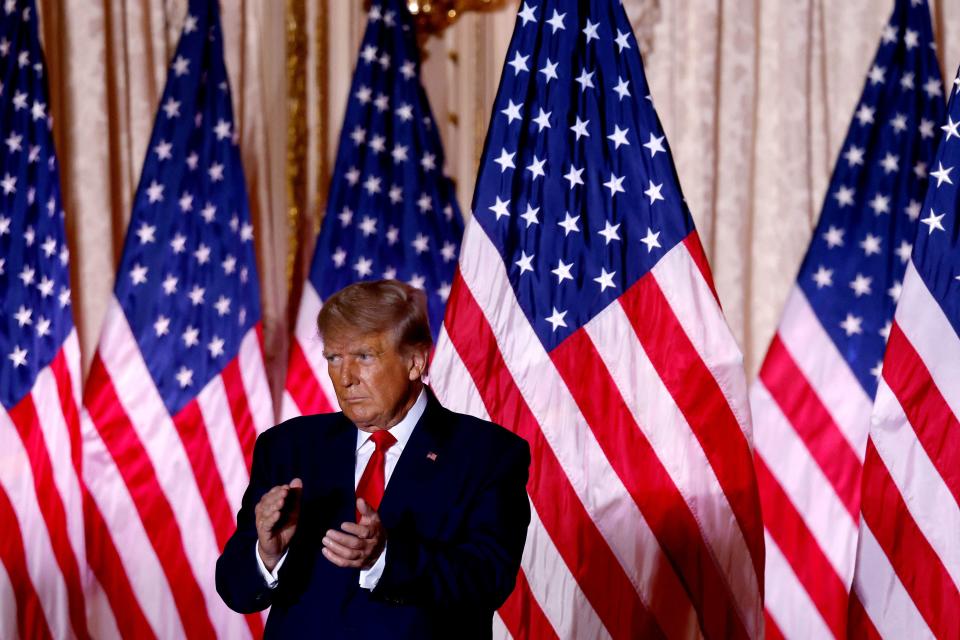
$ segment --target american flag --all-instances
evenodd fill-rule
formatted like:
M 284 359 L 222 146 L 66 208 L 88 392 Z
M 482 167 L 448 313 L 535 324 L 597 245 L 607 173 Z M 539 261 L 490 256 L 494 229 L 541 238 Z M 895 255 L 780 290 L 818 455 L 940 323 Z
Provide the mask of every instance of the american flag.
M 69 262 L 59 184 L 59 174 L 52 140 L 46 69 L 38 35 L 37 14 L 33 0 L 4 3 L 0 16 L 0 168 L 0 422 L 0 638 L 89 637 L 86 620 L 86 554 L 84 545 L 83 490 L 80 480 L 80 431 L 78 413 L 80 376 L 80 351 L 70 305 Z
M 507 631 L 518 637 L 758 637 L 762 635 L 763 535 L 752 457 L 747 389 L 740 354 L 716 299 L 709 268 L 684 200 L 665 136 L 650 98 L 637 43 L 621 4 L 615 1 L 528 0 L 521 5 L 491 119 L 469 223 L 432 371 L 432 385 L 446 406 L 492 419 L 529 440 L 533 456 L 528 490 L 533 512 L 517 588 L 500 612 Z
M 849 632 L 852 637 L 923 638 L 960 638 L 960 373 L 960 193 L 957 188 L 960 163 L 960 99 L 955 88 L 951 99 L 942 141 L 932 166 L 936 166 L 923 202 L 915 246 L 908 263 L 878 383 L 863 468 L 860 534 L 850 606 Z M 960 75 L 953 84 L 960 88 Z
M 323 300 L 344 286 L 360 280 L 396 278 L 422 289 L 427 293 L 430 321 L 436 338 L 452 282 L 463 226 L 452 183 L 443 173 L 444 159 L 441 143 L 420 78 L 419 56 L 411 17 L 403 0 L 384 0 L 372 2 L 350 90 L 327 207 L 298 313 L 281 411 L 281 418 L 336 410 L 337 404 L 327 372 L 315 323 Z
M 816 229 L 777 330 L 751 392 L 757 471 L 765 525 L 767 578 L 765 599 L 768 635 L 802 638 L 843 637 L 846 629 L 847 601 L 854 568 L 860 507 L 860 485 L 870 414 L 885 345 L 917 229 L 925 188 L 949 177 L 932 161 L 944 116 L 942 81 L 934 49 L 929 6 L 922 0 L 896 0 L 837 160 Z
M 83 476 L 101 517 L 88 528 L 88 560 L 109 604 L 91 622 L 97 637 L 119 633 L 126 637 L 244 637 L 262 635 L 263 619 L 259 614 L 240 617 L 228 609 L 214 589 L 215 560 L 234 527 L 256 437 L 273 423 L 271 397 L 263 364 L 259 289 L 250 216 L 223 52 L 221 24 L 216 0 L 191 0 L 167 79 L 143 168 L 114 292 L 85 390 L 82 426 L 84 443 Z

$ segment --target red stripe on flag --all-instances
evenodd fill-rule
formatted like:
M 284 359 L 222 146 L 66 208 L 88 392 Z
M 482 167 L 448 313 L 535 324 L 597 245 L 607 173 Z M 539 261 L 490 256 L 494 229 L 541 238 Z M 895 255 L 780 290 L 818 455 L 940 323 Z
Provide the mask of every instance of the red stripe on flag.
M 315 376 L 309 364 L 298 340 L 293 339 L 290 348 L 290 356 L 285 388 L 290 394 L 302 414 L 329 413 L 337 410 L 331 404 L 331 400 L 326 395 Z
M 713 295 L 719 307 L 720 302 L 713 278 L 711 269 L 698 233 L 694 230 L 684 239 L 683 243 Z
M 504 361 L 491 328 L 458 271 L 455 279 L 446 314 L 445 324 L 449 337 L 474 381 L 492 420 L 525 438 L 530 444 L 532 456 L 528 492 L 535 507 L 560 554 L 588 600 L 613 637 L 662 637 L 663 633 L 640 598 L 636 590 L 577 496 Z
M 137 599 L 109 532 L 109 528 L 88 490 L 84 486 L 83 495 L 87 561 L 106 595 L 122 638 L 152 638 L 156 637 Z
M 859 640 L 861 639 L 870 640 L 882 640 L 882 637 L 877 630 L 862 605 L 855 592 L 850 595 L 848 617 L 847 638 Z
M 846 628 L 847 589 L 801 517 L 759 453 L 754 459 L 764 520 L 769 534 L 775 541 L 827 625 L 836 637 L 842 637 Z
M 751 462 L 752 457 L 750 448 L 733 412 L 718 384 L 689 339 L 655 278 L 649 275 L 640 279 L 619 298 L 634 330 L 656 371 L 686 419 L 716 475 L 744 537 L 750 553 L 759 590 L 763 594 L 764 544 L 762 522 L 758 505 L 757 489 Z
M 518 574 L 515 589 L 498 611 L 512 637 L 516 640 L 522 640 L 526 638 L 549 640 L 558 636 L 532 593 L 524 571 L 521 569 Z
M 864 469 L 864 487 L 869 499 L 864 500 L 862 508 L 864 520 L 889 559 L 900 581 L 933 633 L 939 638 L 960 638 L 960 592 L 935 551 L 917 525 L 908 509 L 898 488 L 890 475 L 873 442 L 868 439 Z
M 224 367 L 220 374 L 224 386 L 237 435 L 244 458 L 247 471 L 251 468 L 253 451 L 257 435 L 246 392 L 241 375 L 239 365 L 239 356 L 237 356 Z
M 68 527 L 65 506 L 54 479 L 53 468 L 32 395 L 28 393 L 9 411 L 9 415 L 19 435 L 30 462 L 38 504 L 47 529 L 55 558 L 63 576 L 67 591 L 69 615 L 74 633 L 80 638 L 90 638 L 86 624 L 85 601 L 77 559 L 68 536 Z
M 21 533 L 13 506 L 5 490 L 0 485 L 0 522 L 5 523 L 0 532 L 0 558 L 8 574 L 13 590 L 16 603 L 19 633 L 21 638 L 51 638 L 52 635 L 44 615 L 43 609 L 27 568 L 25 550 Z
M 860 486 L 862 467 L 859 458 L 848 442 L 778 335 L 774 336 L 766 357 L 759 373 L 759 377 L 833 487 L 838 496 L 856 522 L 859 516 Z
M 51 363 L 50 368 L 56 382 L 61 408 L 70 440 L 72 462 L 78 478 L 82 478 L 82 450 L 79 413 L 73 395 L 72 380 L 65 354 L 65 350 L 61 349 Z
M 883 376 L 900 403 L 919 441 L 956 501 L 960 504 L 960 424 L 938 388 L 925 364 L 897 323 L 893 323 L 888 342 L 887 357 L 883 370 Z
M 765 640 L 786 640 L 784 635 L 779 627 L 770 615 L 766 608 L 764 612 L 765 630 Z
M 215 462 L 198 403 L 195 398 L 182 408 L 173 420 L 190 461 L 192 470 L 212 524 L 218 547 L 221 552 L 236 527 L 222 480 Z M 236 401 L 233 396 L 237 390 L 234 385 L 232 395 L 230 385 L 224 380 L 231 408 L 239 435 L 241 430 L 236 417 L 245 410 L 251 434 L 255 434 L 238 370 L 234 367 L 237 378 L 234 384 L 239 383 L 241 399 Z M 258 613 L 244 615 L 252 634 L 256 638 L 261 637 L 263 633 L 263 621 Z M 237 361 L 236 357 L 230 364 L 235 365 Z
M 253 450 L 257 434 L 239 367 L 239 356 L 236 356 L 224 367 L 220 374 L 228 401 L 234 425 L 244 458 L 248 474 L 251 467 Z M 226 498 L 226 493 L 219 473 L 215 472 L 217 486 L 223 491 L 221 508 L 225 510 L 226 519 L 215 526 L 218 548 L 222 552 L 226 541 L 235 529 L 235 522 Z M 245 614 L 246 621 L 254 638 L 262 637 L 264 629 L 262 617 L 257 613 Z M 199 412 L 196 399 L 189 404 L 195 407 L 198 419 L 202 420 L 202 416 Z M 206 504 L 207 496 L 201 484 L 201 491 Z M 203 440 L 209 447 L 209 440 L 204 436 Z M 215 516 L 211 510 L 211 520 Z M 201 476 L 197 476 L 199 484 Z
M 99 510 L 82 479 L 79 411 L 73 393 L 72 378 L 62 349 L 51 364 L 56 382 L 62 411 L 71 436 L 73 462 L 81 486 L 83 505 L 86 555 L 88 564 L 94 573 L 109 602 L 122 638 L 155 638 L 154 634 L 133 591 L 105 522 Z
M 172 419 L 191 465 L 192 472 L 211 521 L 218 546 L 218 550 L 222 550 L 235 529 L 235 525 L 222 480 L 217 467 L 197 401 L 193 399 L 182 408 Z
M 680 492 L 636 422 L 596 348 L 582 327 L 552 351 L 550 355 L 609 461 L 640 509 L 694 605 L 702 631 L 709 637 L 747 637 L 747 631 L 737 613 L 736 604 L 703 538 L 697 522 Z M 680 616 L 687 603 L 671 602 L 666 605 L 672 616 Z M 659 593 L 655 577 L 651 582 L 651 593 Z
M 103 362 L 97 352 L 92 363 L 85 398 L 85 406 L 104 443 L 109 451 L 128 489 L 169 584 L 186 633 L 190 638 L 214 638 L 216 634 L 206 610 L 202 592 L 193 574 L 185 553 L 183 541 L 172 509 L 157 480 L 155 471 L 148 455 L 123 409 Z

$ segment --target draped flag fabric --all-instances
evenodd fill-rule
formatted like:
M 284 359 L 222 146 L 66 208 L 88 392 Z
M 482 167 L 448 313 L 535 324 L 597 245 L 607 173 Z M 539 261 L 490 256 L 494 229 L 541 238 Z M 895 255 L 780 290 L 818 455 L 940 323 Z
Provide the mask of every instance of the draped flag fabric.
M 431 384 L 447 406 L 492 419 L 529 440 L 533 457 L 528 488 L 533 514 L 516 589 L 499 613 L 508 632 L 520 637 L 747 637 L 762 636 L 763 534 L 752 456 L 747 390 L 740 354 L 716 299 L 709 268 L 681 191 L 668 146 L 649 94 L 637 42 L 619 1 L 528 0 L 521 5 L 491 119 L 469 222 L 431 374 Z
M 860 508 L 860 485 L 870 414 L 886 340 L 922 212 L 920 206 L 927 186 L 950 179 L 932 160 L 944 117 L 942 81 L 933 45 L 930 11 L 925 0 L 896 0 L 833 172 L 822 212 L 778 329 L 751 390 L 756 464 L 766 535 L 766 605 L 768 635 L 801 638 L 843 637 L 846 629 L 847 597 L 853 575 Z
M 84 543 L 83 490 L 80 480 L 80 432 L 78 416 L 81 353 L 70 307 L 69 260 L 60 195 L 59 174 L 51 132 L 46 68 L 38 35 L 37 13 L 33 0 L 6 4 L 0 12 L 0 125 L 4 144 L 0 146 L 0 382 L 0 638 L 90 637 L 86 622 L 86 555 Z
M 919 228 L 890 332 L 875 400 L 863 468 L 860 534 L 850 605 L 849 631 L 851 637 L 920 638 L 960 638 L 960 192 L 957 188 L 960 168 L 960 75 L 948 108 L 943 140 L 932 164 L 935 168 L 922 206 Z
M 83 476 L 99 515 L 88 524 L 88 559 L 108 605 L 90 621 L 97 637 L 119 632 L 126 637 L 258 637 L 264 628 L 261 614 L 241 616 L 229 610 L 214 589 L 215 560 L 233 530 L 257 434 L 273 424 L 272 404 L 263 362 L 259 291 L 249 210 L 222 48 L 222 33 L 216 0 L 191 0 L 155 121 L 109 309 L 84 393 L 83 432 Z
M 452 282 L 463 226 L 452 183 L 443 173 L 444 158 L 440 139 L 420 79 L 419 56 L 411 18 L 404 2 L 397 0 L 373 1 L 354 74 L 326 210 L 296 323 L 280 417 L 284 418 L 336 410 L 337 403 L 328 377 L 315 322 L 323 300 L 344 286 L 362 280 L 396 277 L 424 290 L 427 296 L 431 326 L 436 337 Z

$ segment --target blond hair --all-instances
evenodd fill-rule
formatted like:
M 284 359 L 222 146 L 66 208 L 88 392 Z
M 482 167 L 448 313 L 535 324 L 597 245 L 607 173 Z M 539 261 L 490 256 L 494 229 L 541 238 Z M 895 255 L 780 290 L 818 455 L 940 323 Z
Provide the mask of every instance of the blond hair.
M 430 349 L 433 343 L 428 316 L 426 296 L 422 290 L 396 280 L 359 281 L 341 289 L 325 301 L 317 319 L 319 337 L 349 334 L 369 334 L 393 331 L 398 349 L 405 350 L 414 347 Z

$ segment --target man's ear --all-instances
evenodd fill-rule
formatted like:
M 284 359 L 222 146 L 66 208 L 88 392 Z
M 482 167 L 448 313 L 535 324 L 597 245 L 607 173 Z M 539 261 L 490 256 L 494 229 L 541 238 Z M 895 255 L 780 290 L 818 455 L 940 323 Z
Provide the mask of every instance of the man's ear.
M 420 347 L 415 347 L 410 350 L 409 359 L 409 380 L 415 380 L 421 378 L 425 373 L 428 360 L 428 351 Z

